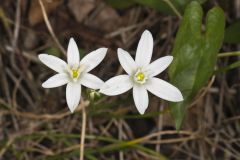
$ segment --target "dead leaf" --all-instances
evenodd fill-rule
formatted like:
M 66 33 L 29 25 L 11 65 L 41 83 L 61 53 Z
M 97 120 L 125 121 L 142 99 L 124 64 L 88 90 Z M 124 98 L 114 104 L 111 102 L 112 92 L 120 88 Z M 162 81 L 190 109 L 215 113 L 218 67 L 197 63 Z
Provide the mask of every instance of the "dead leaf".
M 28 17 L 30 25 L 34 26 L 35 25 L 42 22 L 43 21 L 43 17 L 41 8 L 39 4 L 38 0 L 34 0 L 33 2 L 32 0 L 31 7 L 29 12 L 29 16 Z M 47 14 L 49 14 L 57 8 L 62 2 L 62 0 L 42 0 L 43 3 L 46 10 Z
M 100 30 L 107 32 L 111 32 L 115 30 L 120 27 L 122 23 L 122 19 L 121 18 L 116 11 L 116 10 L 111 7 L 107 6 L 105 6 L 98 14 L 95 18 L 91 20 L 92 21 L 88 23 L 90 26 L 94 28 L 94 27 L 98 26 Z

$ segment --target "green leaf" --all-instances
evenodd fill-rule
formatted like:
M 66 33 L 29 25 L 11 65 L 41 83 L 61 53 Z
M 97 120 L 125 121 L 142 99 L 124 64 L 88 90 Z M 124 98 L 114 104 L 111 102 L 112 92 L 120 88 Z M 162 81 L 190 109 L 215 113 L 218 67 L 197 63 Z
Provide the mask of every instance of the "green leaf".
M 138 3 L 143 5 L 148 6 L 160 12 L 166 13 L 169 14 L 173 14 L 173 11 L 169 5 L 165 2 L 163 1 L 165 0 L 134 0 Z M 183 12 L 187 4 L 188 4 L 192 1 L 195 1 L 193 0 L 169 0 L 176 8 L 179 12 Z M 195 0 L 201 3 L 203 3 L 207 0 Z
M 201 5 L 197 2 L 193 1 L 186 8 L 184 16 L 177 34 L 175 43 L 172 54 L 173 54 L 174 58 L 173 62 L 169 69 L 169 73 L 170 79 L 173 84 L 180 89 L 184 97 L 184 101 L 177 103 L 170 103 L 170 109 L 172 114 L 175 120 L 176 129 L 180 129 L 183 120 L 185 115 L 187 105 L 191 103 L 194 97 L 199 91 L 207 82 L 213 73 L 217 58 L 217 54 L 221 46 L 223 40 L 225 23 L 224 13 L 221 8 L 215 7 L 208 12 L 206 20 L 205 31 L 202 31 L 202 19 L 203 13 Z
M 229 43 L 240 43 L 240 21 L 238 21 L 232 24 L 226 28 L 224 42 Z

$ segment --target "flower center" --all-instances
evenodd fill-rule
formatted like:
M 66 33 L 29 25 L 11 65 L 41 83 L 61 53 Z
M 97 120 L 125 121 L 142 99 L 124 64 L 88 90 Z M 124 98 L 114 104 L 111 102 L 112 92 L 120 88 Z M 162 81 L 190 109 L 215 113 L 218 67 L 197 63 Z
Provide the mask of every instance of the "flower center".
M 72 78 L 78 78 L 79 74 L 79 70 L 76 70 L 72 69 Z
M 83 66 L 75 65 L 73 66 L 69 66 L 67 70 L 70 76 L 73 80 L 73 81 L 77 81 L 77 80 L 81 74 L 83 70 L 84 67 Z
M 134 81 L 138 83 L 143 84 L 146 82 L 147 78 L 145 74 L 143 74 L 145 73 L 140 70 L 142 69 L 138 69 L 134 76 Z
M 141 72 L 139 72 L 136 76 L 137 80 L 139 81 L 143 81 L 145 77 L 145 75 Z

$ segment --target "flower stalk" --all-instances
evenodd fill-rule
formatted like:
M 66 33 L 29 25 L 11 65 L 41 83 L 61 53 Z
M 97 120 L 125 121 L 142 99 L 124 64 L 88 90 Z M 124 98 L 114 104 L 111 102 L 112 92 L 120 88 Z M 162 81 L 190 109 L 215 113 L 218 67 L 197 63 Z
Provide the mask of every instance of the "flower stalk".
M 87 115 L 86 112 L 85 107 L 83 104 L 82 111 L 82 124 L 81 131 L 80 146 L 80 160 L 83 160 L 84 158 L 84 148 L 85 142 L 86 128 Z

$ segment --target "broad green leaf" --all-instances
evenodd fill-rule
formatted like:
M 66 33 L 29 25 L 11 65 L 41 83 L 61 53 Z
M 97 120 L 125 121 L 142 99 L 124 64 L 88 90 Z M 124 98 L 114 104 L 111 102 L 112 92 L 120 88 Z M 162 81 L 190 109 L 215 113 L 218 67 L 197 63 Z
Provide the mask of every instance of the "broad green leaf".
M 223 40 L 225 23 L 224 13 L 221 8 L 215 7 L 208 12 L 206 20 L 205 30 L 203 32 L 202 28 L 204 28 L 202 24 L 203 11 L 201 6 L 197 1 L 193 1 L 186 8 L 184 16 L 177 34 L 174 47 L 172 52 L 174 59 L 172 64 L 169 69 L 169 73 L 170 79 L 173 84 L 180 89 L 184 97 L 184 101 L 179 103 L 171 103 L 170 106 L 171 112 L 175 120 L 176 129 L 180 128 L 185 115 L 187 105 L 192 102 L 193 98 L 199 91 L 207 82 L 210 78 L 213 73 L 217 58 L 217 54 L 221 46 Z
M 240 21 L 238 21 L 234 23 L 227 27 L 225 33 L 224 42 L 229 43 L 240 43 Z

